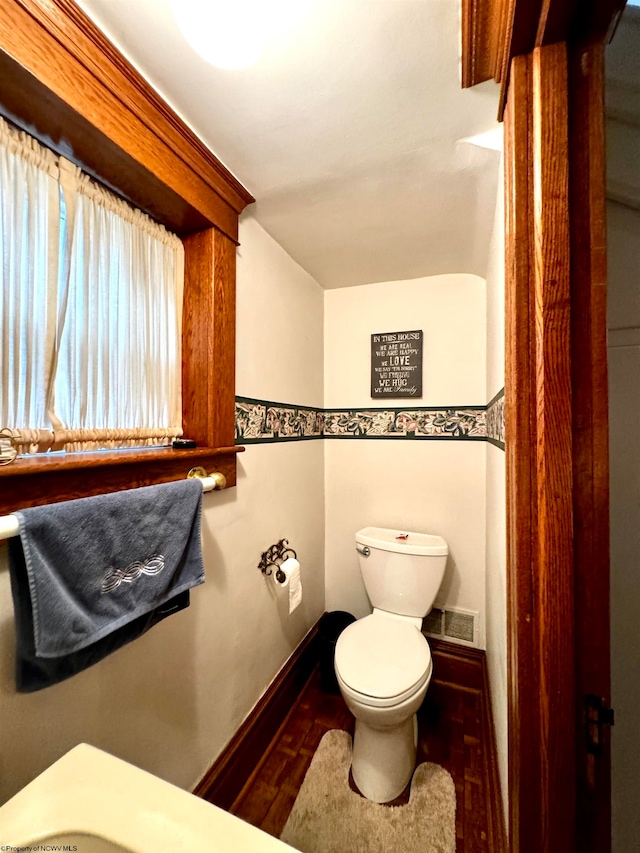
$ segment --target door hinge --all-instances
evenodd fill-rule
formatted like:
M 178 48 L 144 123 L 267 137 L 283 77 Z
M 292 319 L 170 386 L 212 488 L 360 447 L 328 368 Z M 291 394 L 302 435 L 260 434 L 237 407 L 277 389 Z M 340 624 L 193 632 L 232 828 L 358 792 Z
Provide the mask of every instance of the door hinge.
M 614 726 L 614 710 L 606 706 L 604 698 L 594 695 L 587 695 L 585 698 L 585 724 L 587 753 L 595 755 L 602 755 L 603 747 L 602 730 L 604 726 Z

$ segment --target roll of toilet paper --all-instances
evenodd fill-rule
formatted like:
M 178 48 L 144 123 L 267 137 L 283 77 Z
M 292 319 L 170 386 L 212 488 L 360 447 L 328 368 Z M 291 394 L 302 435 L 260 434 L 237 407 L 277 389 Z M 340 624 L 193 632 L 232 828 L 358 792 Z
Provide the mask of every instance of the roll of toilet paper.
M 294 558 L 289 558 L 280 565 L 280 571 L 284 574 L 285 578 L 279 585 L 289 589 L 289 613 L 291 614 L 300 604 L 302 600 L 302 586 L 301 579 L 300 564 L 298 560 Z

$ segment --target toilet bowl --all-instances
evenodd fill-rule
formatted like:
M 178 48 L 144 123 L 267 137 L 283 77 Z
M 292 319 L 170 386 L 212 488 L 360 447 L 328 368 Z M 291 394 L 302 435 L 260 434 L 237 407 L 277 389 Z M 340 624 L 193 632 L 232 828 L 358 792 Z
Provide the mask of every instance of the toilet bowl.
M 361 794 L 374 802 L 388 802 L 399 796 L 410 781 L 415 765 L 417 738 L 417 711 L 424 699 L 432 676 L 433 666 L 429 645 L 421 631 L 422 617 L 430 610 L 443 577 L 448 548 L 441 537 L 376 528 L 366 528 L 355 535 L 365 587 L 374 606 L 373 613 L 349 625 L 339 636 L 335 652 L 335 672 L 342 695 L 355 720 L 352 766 L 353 779 Z M 395 609 L 383 609 L 382 603 Z
M 375 802 L 388 802 L 401 794 L 410 780 L 415 764 L 417 737 L 416 713 L 426 695 L 433 667 L 428 643 L 412 621 L 403 623 L 396 618 L 375 610 L 371 615 L 350 625 L 340 636 L 336 645 L 335 666 L 338 683 L 347 706 L 356 719 L 352 761 L 352 771 L 354 782 L 363 796 Z

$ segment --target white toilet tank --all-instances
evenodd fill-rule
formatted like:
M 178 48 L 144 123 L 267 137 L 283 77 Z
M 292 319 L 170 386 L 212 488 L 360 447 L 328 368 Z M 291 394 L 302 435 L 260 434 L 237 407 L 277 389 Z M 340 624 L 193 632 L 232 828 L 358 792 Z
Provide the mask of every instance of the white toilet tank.
M 356 544 L 360 568 L 368 596 L 374 608 L 403 616 L 424 617 L 432 607 L 443 579 L 449 546 L 441 536 L 406 531 L 372 527 L 366 527 L 356 533 Z

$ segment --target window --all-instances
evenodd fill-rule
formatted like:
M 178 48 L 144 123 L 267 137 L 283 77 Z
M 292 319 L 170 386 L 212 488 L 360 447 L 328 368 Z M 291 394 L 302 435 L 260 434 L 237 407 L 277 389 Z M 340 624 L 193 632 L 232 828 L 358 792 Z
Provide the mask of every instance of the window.
M 185 251 L 185 276 L 182 321 L 182 425 L 185 435 L 197 441 L 197 450 L 151 448 L 64 454 L 47 453 L 21 459 L 0 468 L 0 515 L 23 507 L 179 479 L 196 465 L 223 472 L 229 485 L 236 484 L 236 453 L 244 448 L 234 448 L 235 346 L 235 258 L 239 212 L 254 199 L 129 64 L 77 5 L 64 0 L 30 0 L 28 7 L 20 0 L 0 2 L 0 114 L 61 155 L 70 159 L 180 237 Z M 0 436 L 0 457 L 5 442 Z
M 0 252 L 2 258 L 0 320 L 0 427 L 10 428 L 20 453 L 54 450 L 84 451 L 108 448 L 168 444 L 182 432 L 181 391 L 181 319 L 185 253 L 180 239 L 82 173 L 79 168 L 0 120 Z

